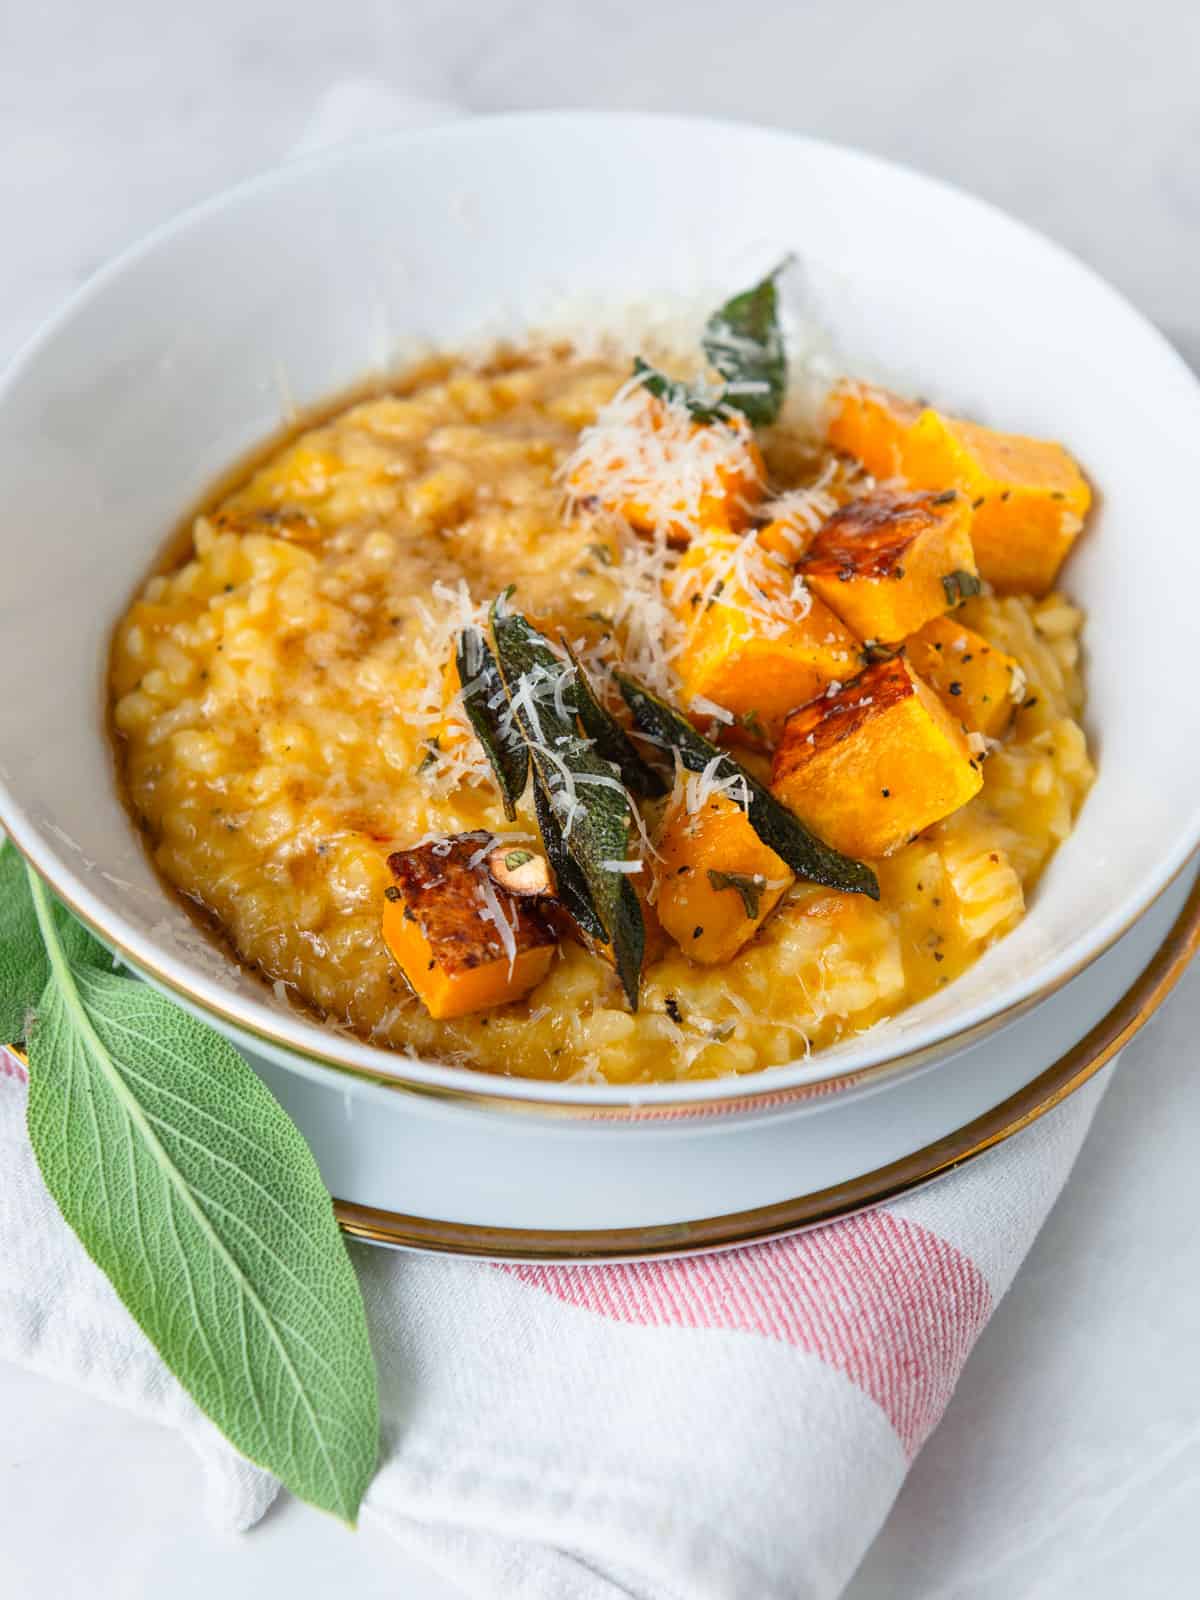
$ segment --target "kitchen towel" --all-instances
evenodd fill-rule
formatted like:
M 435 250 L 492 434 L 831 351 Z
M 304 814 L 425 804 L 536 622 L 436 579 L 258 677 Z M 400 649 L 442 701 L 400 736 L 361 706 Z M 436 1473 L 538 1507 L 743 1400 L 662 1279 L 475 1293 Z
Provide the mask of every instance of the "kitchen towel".
M 791 1239 L 688 1261 L 581 1267 L 497 1266 L 395 1255 L 354 1246 L 380 1369 L 385 1454 L 362 1515 L 476 1595 L 534 1600 L 797 1600 L 838 1595 L 882 1522 L 916 1453 L 941 1415 L 972 1345 L 1010 1282 L 1070 1169 L 1111 1069 L 1016 1139 L 903 1202 Z M 0 1356 L 176 1428 L 200 1455 L 212 1518 L 224 1527 L 250 1528 L 274 1498 L 274 1481 L 238 1458 L 172 1379 L 58 1215 L 41 1182 L 24 1134 L 25 1073 L 17 1059 L 0 1053 Z M 443 102 L 405 99 L 379 83 L 338 83 L 321 100 L 297 148 L 302 153 L 365 133 L 443 120 L 458 113 Z
M 1112 1068 L 1018 1137 L 904 1201 L 796 1237 L 690 1260 L 599 1266 L 501 1266 L 395 1254 L 353 1244 L 379 1365 L 385 1453 L 362 1514 L 475 1595 L 497 1600 L 818 1600 L 840 1593 L 890 1508 L 913 1458 L 944 1411 L 970 1349 L 1014 1275 L 1071 1167 Z M 0 1051 L 0 1356 L 177 1428 L 200 1455 L 211 1516 L 224 1527 L 249 1528 L 274 1497 L 273 1481 L 238 1458 L 176 1384 L 63 1222 L 41 1183 L 24 1131 L 25 1074 L 17 1059 Z

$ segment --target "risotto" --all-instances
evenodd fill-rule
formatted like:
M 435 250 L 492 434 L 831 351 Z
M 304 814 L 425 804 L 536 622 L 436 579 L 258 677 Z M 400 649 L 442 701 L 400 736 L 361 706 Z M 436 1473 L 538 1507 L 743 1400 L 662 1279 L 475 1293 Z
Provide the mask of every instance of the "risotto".
M 687 382 L 550 344 L 475 360 L 440 360 L 297 435 L 195 522 L 186 560 L 149 580 L 117 629 L 111 664 L 112 717 L 122 781 L 161 874 L 207 913 L 240 959 L 296 1002 L 380 1045 L 514 1075 L 638 1082 L 753 1072 L 854 1034 L 947 984 L 1017 922 L 1046 861 L 1068 833 L 1093 777 L 1081 721 L 1080 613 L 1056 586 L 1059 567 L 1087 511 L 1087 488 L 1060 447 L 997 434 L 851 381 L 835 385 L 817 422 L 778 406 L 782 366 L 766 279 L 747 325 L 734 300 Z M 738 372 L 739 334 L 758 365 Z

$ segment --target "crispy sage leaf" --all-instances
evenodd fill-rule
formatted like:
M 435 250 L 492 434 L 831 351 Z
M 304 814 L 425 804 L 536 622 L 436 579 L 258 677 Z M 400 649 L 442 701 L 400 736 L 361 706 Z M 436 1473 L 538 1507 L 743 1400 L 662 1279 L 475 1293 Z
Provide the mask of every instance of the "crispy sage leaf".
M 685 407 L 698 423 L 711 423 L 723 420 L 726 416 L 725 397 L 723 392 L 713 396 L 692 388 L 683 381 L 670 378 L 648 364 L 640 357 L 635 357 L 633 365 L 634 376 L 639 378 L 642 386 L 646 391 L 669 404 L 678 404 Z
M 617 673 L 615 678 L 639 728 L 649 736 L 676 751 L 686 769 L 700 774 L 715 761 L 714 774 L 721 779 L 736 777 L 742 781 L 728 796 L 741 805 L 738 789 L 747 797 L 743 809 L 760 839 L 774 850 L 802 879 L 828 887 L 879 898 L 879 886 L 874 872 L 867 866 L 841 854 L 812 835 L 800 820 L 739 764 L 696 731 L 687 718 L 627 676 Z
M 741 411 L 753 425 L 772 423 L 779 414 L 786 390 L 787 376 L 786 352 L 779 324 L 776 279 L 788 264 L 789 257 L 754 287 L 730 299 L 708 319 L 702 344 L 709 363 L 727 380 L 722 400 Z
M 17 943 L 4 949 L 4 1002 L 35 1003 L 36 1019 L 29 1036 L 28 1132 L 42 1176 L 65 1218 L 178 1380 L 239 1451 L 277 1476 L 298 1496 L 352 1523 L 378 1460 L 378 1411 L 375 1374 L 360 1291 L 315 1162 L 298 1130 L 229 1043 L 147 985 L 104 969 L 68 934 L 46 888 L 31 873 L 23 894 Z M 26 951 L 29 914 L 33 914 L 44 948 L 16 988 L 12 958 Z M 46 978 L 40 998 L 30 991 Z
M 532 766 L 544 792 L 543 814 L 548 809 L 559 823 L 562 850 L 581 874 L 631 1008 L 637 1007 L 645 939 L 644 921 L 640 903 L 627 874 L 604 864 L 628 859 L 632 819 L 629 800 L 615 766 L 597 755 L 579 732 L 571 690 L 575 673 L 521 614 L 507 610 L 503 596 L 493 604 L 491 619 L 499 667 L 516 719 L 528 745 Z M 542 835 L 552 866 L 560 842 Z M 573 791 L 576 803 L 571 809 L 565 803 Z
M 591 741 L 597 754 L 617 767 L 627 790 L 641 798 L 660 798 L 667 793 L 669 785 L 638 752 L 624 729 L 597 697 L 588 677 L 564 638 L 563 647 L 576 672 L 570 691 L 577 716 L 584 732 Z
M 607 943 L 607 932 L 594 904 L 586 877 L 570 854 L 563 836 L 562 828 L 540 776 L 535 772 L 533 782 L 535 814 L 547 856 L 555 875 L 557 896 L 581 930 L 590 938 L 600 943 Z
M 457 641 L 456 666 L 462 688 L 464 710 L 493 770 L 501 794 L 505 817 L 512 821 L 528 778 L 528 751 L 520 736 L 502 720 L 507 701 L 497 663 L 481 628 L 472 626 L 463 630 Z

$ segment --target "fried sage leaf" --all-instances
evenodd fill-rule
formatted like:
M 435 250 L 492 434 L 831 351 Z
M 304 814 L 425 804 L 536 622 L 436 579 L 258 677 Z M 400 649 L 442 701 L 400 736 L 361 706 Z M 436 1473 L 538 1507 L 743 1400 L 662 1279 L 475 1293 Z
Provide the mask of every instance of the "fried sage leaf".
M 584 733 L 591 740 L 596 753 L 617 767 L 627 789 L 638 798 L 660 798 L 667 793 L 669 786 L 665 780 L 639 753 L 623 728 L 598 698 L 586 674 L 564 638 L 563 647 L 576 672 L 570 691 L 575 710 Z
M 591 939 L 606 944 L 608 936 L 605 926 L 597 911 L 585 876 L 571 855 L 564 840 L 562 827 L 544 784 L 535 770 L 533 785 L 535 814 L 547 856 L 555 875 L 557 896 L 580 929 Z
M 714 396 L 692 388 L 685 382 L 671 378 L 651 366 L 639 357 L 635 357 L 633 365 L 634 376 L 640 379 L 641 385 L 646 391 L 669 404 L 677 404 L 685 406 L 695 421 L 705 424 L 723 421 L 727 415 L 724 392 L 720 392 Z
M 698 774 L 712 767 L 715 778 L 740 780 L 728 790 L 729 798 L 741 805 L 759 838 L 774 850 L 802 879 L 831 888 L 879 898 L 879 886 L 874 872 L 867 866 L 841 854 L 812 835 L 799 819 L 738 763 L 698 733 L 685 717 L 629 677 L 617 672 L 615 678 L 638 727 L 651 738 L 676 751 L 684 767 Z
M 709 362 L 727 382 L 722 398 L 725 405 L 738 408 L 753 425 L 771 424 L 778 416 L 788 384 L 786 353 L 779 324 L 776 279 L 788 264 L 789 257 L 752 288 L 730 299 L 711 316 L 706 326 L 702 345 Z
M 631 1008 L 637 1007 L 646 932 L 640 903 L 626 872 L 611 864 L 628 860 L 633 819 L 628 796 L 615 766 L 596 754 L 577 726 L 576 703 L 571 694 L 575 673 L 521 614 L 508 610 L 503 596 L 493 605 L 491 621 L 500 672 L 544 797 L 543 813 L 548 809 L 559 823 L 562 850 L 582 877 Z M 542 836 L 552 865 L 560 841 Z
M 276 1475 L 300 1497 L 352 1523 L 378 1460 L 377 1384 L 361 1293 L 314 1159 L 294 1124 L 227 1040 L 144 983 L 114 973 L 108 952 L 72 921 L 33 872 L 18 886 L 6 848 L 2 874 L 14 905 L 5 918 L 0 987 L 8 1017 L 16 1004 L 35 1016 L 29 1031 L 28 1133 L 43 1180 L 66 1220 L 180 1383 L 240 1452 Z M 30 926 L 40 935 L 41 951 L 19 976 L 14 959 L 29 951 Z
M 463 630 L 457 641 L 456 664 L 463 695 L 464 710 L 491 766 L 499 787 L 506 819 L 513 820 L 528 777 L 528 750 L 523 740 L 507 719 L 507 698 L 496 660 L 481 628 L 473 625 Z

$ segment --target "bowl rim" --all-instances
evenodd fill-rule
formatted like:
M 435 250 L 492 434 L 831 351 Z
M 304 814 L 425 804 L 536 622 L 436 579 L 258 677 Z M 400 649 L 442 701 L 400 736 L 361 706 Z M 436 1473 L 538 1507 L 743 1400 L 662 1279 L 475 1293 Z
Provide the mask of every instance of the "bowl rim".
M 0 775 L 0 823 L 19 850 L 70 909 L 130 965 L 204 1015 L 286 1060 L 295 1057 L 361 1080 L 487 1106 L 589 1113 L 636 1108 L 683 1111 L 765 1102 L 879 1071 L 892 1071 L 956 1053 L 1040 1003 L 1111 947 L 1179 875 L 1200 844 L 1200 803 L 1151 873 L 1100 921 L 1077 935 L 1048 963 L 1040 983 L 1015 995 L 977 1002 L 960 1017 L 923 1026 L 919 1043 L 870 1042 L 870 1032 L 796 1062 L 714 1079 L 652 1084 L 584 1084 L 505 1076 L 408 1055 L 360 1040 L 297 1013 L 276 1012 L 261 998 L 221 985 L 102 905 L 69 856 L 69 843 L 58 850 L 27 817 L 5 779 Z M 17 380 L 82 307 L 158 247 L 202 224 L 208 216 L 313 172 L 333 170 L 367 152 L 480 139 L 534 125 L 546 134 L 607 126 L 650 135 L 666 127 L 690 134 L 749 136 L 873 171 L 883 181 L 904 180 L 1003 223 L 1085 279 L 1172 364 L 1200 399 L 1200 382 L 1160 330 L 1093 268 L 1033 227 L 954 184 L 854 147 L 748 121 L 654 112 L 549 109 L 484 115 L 350 141 L 294 158 L 210 196 L 160 224 L 101 267 L 31 334 L 0 377 L 0 406 Z

